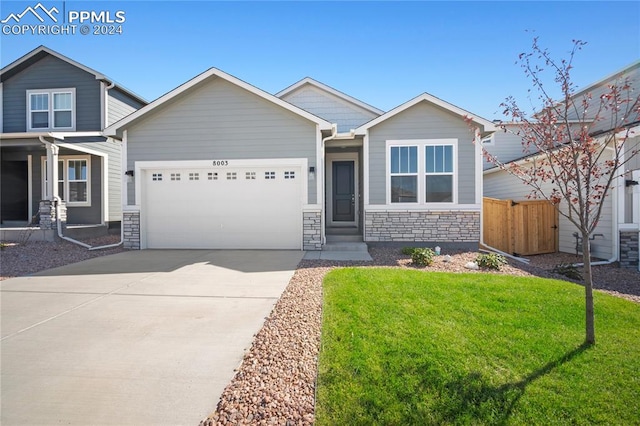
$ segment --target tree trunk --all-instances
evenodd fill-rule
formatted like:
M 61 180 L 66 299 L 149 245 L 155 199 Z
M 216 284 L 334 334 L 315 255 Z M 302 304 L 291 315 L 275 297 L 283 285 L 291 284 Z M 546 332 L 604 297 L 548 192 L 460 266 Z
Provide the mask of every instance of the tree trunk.
M 588 234 L 582 233 L 582 245 L 584 269 L 585 304 L 586 320 L 585 324 L 586 326 L 586 337 L 585 342 L 587 345 L 591 345 L 595 344 L 595 328 L 594 313 L 593 290 L 590 242 Z

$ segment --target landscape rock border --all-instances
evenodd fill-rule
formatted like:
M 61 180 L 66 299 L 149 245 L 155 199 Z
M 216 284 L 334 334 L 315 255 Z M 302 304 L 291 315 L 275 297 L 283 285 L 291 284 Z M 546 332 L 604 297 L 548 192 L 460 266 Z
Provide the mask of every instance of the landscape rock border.
M 342 262 L 303 260 L 263 327 L 256 336 L 252 345 L 229 385 L 224 390 L 215 412 L 200 423 L 200 426 L 233 425 L 312 425 L 315 419 L 315 390 L 322 318 L 322 281 L 327 272 L 335 268 L 349 266 L 398 267 L 403 268 L 412 267 L 410 257 L 401 255 L 399 249 L 377 247 L 369 249 L 374 262 Z M 450 254 L 452 260 L 443 262 L 444 257 L 437 257 L 433 264 L 424 270 L 475 273 L 479 272 L 525 276 L 539 276 L 564 279 L 553 275 L 549 270 L 560 261 L 557 254 L 538 258 L 537 263 L 527 265 L 512 260 L 499 271 L 470 271 L 463 266 L 467 263 L 476 259 L 477 253 L 459 252 Z M 597 282 L 613 283 L 600 278 L 612 277 L 611 271 L 619 271 L 613 277 L 623 278 L 622 283 L 601 285 L 608 293 L 640 303 L 640 285 L 632 286 L 626 277 L 634 277 L 634 272 L 606 266 L 594 268 Z

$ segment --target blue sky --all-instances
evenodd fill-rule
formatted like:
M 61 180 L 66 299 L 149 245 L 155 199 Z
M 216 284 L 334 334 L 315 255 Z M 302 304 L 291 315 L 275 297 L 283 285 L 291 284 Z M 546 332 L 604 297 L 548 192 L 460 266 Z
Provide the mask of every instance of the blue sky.
M 303 78 L 309 76 L 381 109 L 388 110 L 424 92 L 429 93 L 489 119 L 500 118 L 500 102 L 512 94 L 525 105 L 528 84 L 516 60 L 519 53 L 529 50 L 534 36 L 557 57 L 566 57 L 574 38 L 588 43 L 575 59 L 574 81 L 579 86 L 590 84 L 640 59 L 640 2 L 577 2 L 542 1 L 538 2 L 279 2 L 131 1 L 85 2 L 40 0 L 45 7 L 68 11 L 124 11 L 126 16 L 121 35 L 0 35 L 1 62 L 4 66 L 42 44 L 105 74 L 149 100 L 154 99 L 211 67 L 216 67 L 271 93 L 275 93 Z M 0 20 L 37 4 L 38 0 L 14 2 L 3 0 L 0 4 Z M 26 16 L 22 23 L 38 23 Z

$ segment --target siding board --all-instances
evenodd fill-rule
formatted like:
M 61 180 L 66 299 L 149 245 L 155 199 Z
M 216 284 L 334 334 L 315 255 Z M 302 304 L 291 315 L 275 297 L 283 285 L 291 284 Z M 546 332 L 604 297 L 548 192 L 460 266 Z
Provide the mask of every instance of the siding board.
M 499 130 L 494 135 L 494 144 L 487 146 L 485 144 L 484 148 L 501 162 L 506 163 L 513 160 L 521 158 L 531 153 L 529 152 L 524 152 L 521 137 L 515 134 L 518 130 L 515 125 L 508 125 L 508 131 L 506 132 Z M 489 162 L 486 158 L 483 158 L 483 169 L 485 170 L 494 167 L 493 163 Z
M 12 132 L 26 132 L 27 108 L 26 91 L 37 89 L 76 88 L 76 131 L 97 131 L 101 130 L 100 82 L 96 80 L 95 76 L 53 56 L 48 55 L 43 58 L 21 72 L 3 82 L 3 131 L 7 133 Z
M 121 171 L 121 151 L 122 147 L 121 142 L 109 140 L 102 142 L 81 142 L 73 144 L 107 154 L 108 164 L 108 197 L 109 205 L 108 220 L 116 222 L 121 221 L 122 206 L 121 191 L 122 178 L 124 178 L 124 172 Z M 92 168 L 92 181 L 94 178 L 94 172 Z M 96 175 L 95 179 L 99 179 Z
M 308 158 L 309 166 L 317 166 L 316 155 L 316 125 L 301 117 L 228 82 L 214 78 L 194 88 L 134 125 L 127 130 L 128 152 L 127 170 L 133 170 L 136 161 L 156 161 L 210 159 Z M 309 181 L 309 203 L 316 203 L 316 181 Z M 129 204 L 135 204 L 133 184 L 128 184 Z
M 371 120 L 378 117 L 379 115 L 351 103 L 323 90 L 307 85 L 305 85 L 286 95 L 282 99 L 332 123 L 337 123 L 339 132 L 347 132 L 351 129 L 354 129 Z
M 107 126 L 116 122 L 134 112 L 144 106 L 144 105 L 128 96 L 115 88 L 108 91 L 108 109 Z
M 386 204 L 386 141 L 404 139 L 435 139 L 458 138 L 458 162 L 457 166 L 458 184 L 458 203 L 463 204 L 470 204 L 481 203 L 475 197 L 475 147 L 473 143 L 473 136 L 463 119 L 428 103 L 422 102 L 373 127 L 369 131 L 369 181 L 370 185 L 369 202 L 373 204 Z

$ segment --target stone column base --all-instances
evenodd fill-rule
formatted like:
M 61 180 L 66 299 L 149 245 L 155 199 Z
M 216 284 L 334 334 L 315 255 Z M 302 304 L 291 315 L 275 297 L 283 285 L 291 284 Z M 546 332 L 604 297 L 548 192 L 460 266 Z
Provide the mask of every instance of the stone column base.
M 136 211 L 125 211 L 123 214 L 122 228 L 123 226 L 123 247 L 126 249 L 140 250 L 140 212 Z
M 64 230 L 66 226 L 67 216 L 67 209 L 65 201 L 60 202 L 58 208 L 58 213 L 56 210 L 55 202 L 51 200 L 42 200 L 39 204 L 39 213 L 40 217 L 39 228 L 45 230 L 57 230 L 58 219 L 61 223 Z M 60 217 L 57 217 L 59 211 Z
M 319 209 L 318 211 L 309 211 L 303 212 L 303 250 L 312 251 L 317 251 L 322 249 L 321 232 L 321 223 L 322 213 Z
M 620 262 L 620 267 L 622 268 L 638 270 L 639 262 L 639 231 L 635 230 L 633 231 L 620 231 L 619 236 Z

